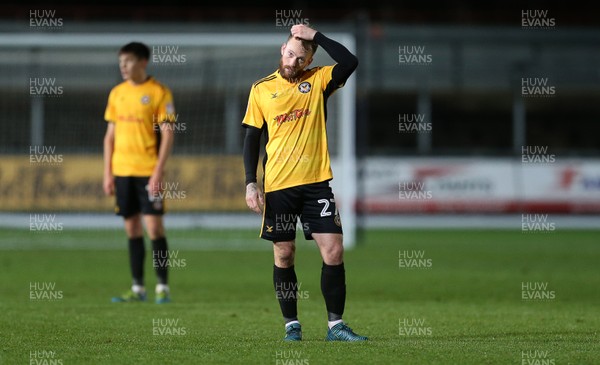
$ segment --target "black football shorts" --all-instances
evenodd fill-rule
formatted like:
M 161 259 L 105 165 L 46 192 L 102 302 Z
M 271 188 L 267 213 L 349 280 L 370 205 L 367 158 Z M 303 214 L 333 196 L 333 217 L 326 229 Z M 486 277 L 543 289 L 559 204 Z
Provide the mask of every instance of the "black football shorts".
M 151 215 L 160 215 L 164 214 L 164 203 L 160 197 L 151 197 L 148 192 L 147 188 L 149 177 L 114 176 L 115 186 L 116 204 L 115 213 L 126 218 L 135 215 L 139 213 Z
M 290 241 L 296 238 L 296 227 L 300 223 L 306 239 L 312 239 L 312 233 L 335 233 L 342 234 L 342 227 L 340 217 L 336 205 L 333 193 L 328 181 L 303 185 L 266 193 L 262 227 L 260 238 L 274 242 Z

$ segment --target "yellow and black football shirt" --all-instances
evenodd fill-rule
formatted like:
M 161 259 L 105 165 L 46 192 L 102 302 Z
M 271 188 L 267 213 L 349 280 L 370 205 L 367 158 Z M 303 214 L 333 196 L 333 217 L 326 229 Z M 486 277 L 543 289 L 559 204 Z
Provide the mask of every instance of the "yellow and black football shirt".
M 110 93 L 104 117 L 106 121 L 115 124 L 115 133 L 114 150 L 112 158 L 112 168 L 114 176 L 150 176 L 157 162 L 159 140 L 154 125 L 167 121 L 173 122 L 176 118 L 174 109 L 172 92 L 166 87 L 151 77 L 143 83 L 136 85 L 126 81 L 114 87 Z
M 242 124 L 260 129 L 266 127 L 267 135 L 264 192 L 270 192 L 296 186 L 329 180 L 333 177 L 330 165 L 330 159 L 327 145 L 326 122 L 326 103 L 328 96 L 338 88 L 332 80 L 333 65 L 305 70 L 301 77 L 293 82 L 286 80 L 276 71 L 270 75 L 257 81 L 251 88 L 247 110 Z

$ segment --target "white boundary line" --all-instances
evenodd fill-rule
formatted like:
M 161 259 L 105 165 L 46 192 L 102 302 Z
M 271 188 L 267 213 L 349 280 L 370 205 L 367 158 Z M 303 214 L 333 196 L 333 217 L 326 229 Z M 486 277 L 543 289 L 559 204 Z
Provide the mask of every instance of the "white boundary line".
M 519 213 L 508 215 L 371 215 L 357 220 L 362 229 L 509 229 L 520 230 L 522 217 Z M 261 217 L 252 213 L 232 213 L 216 214 L 212 213 L 182 214 L 165 214 L 165 224 L 168 229 L 182 229 L 199 228 L 223 230 L 252 229 L 259 230 Z M 115 229 L 122 228 L 122 219 L 112 214 L 56 213 L 53 218 L 58 222 L 63 224 L 65 230 L 90 229 Z M 555 224 L 557 232 L 563 229 L 591 229 L 600 230 L 600 217 L 596 215 L 556 215 L 548 214 L 547 221 Z M 0 213 L 0 228 L 6 228 L 29 229 L 30 214 L 24 213 Z M 37 213 L 41 216 L 45 213 Z

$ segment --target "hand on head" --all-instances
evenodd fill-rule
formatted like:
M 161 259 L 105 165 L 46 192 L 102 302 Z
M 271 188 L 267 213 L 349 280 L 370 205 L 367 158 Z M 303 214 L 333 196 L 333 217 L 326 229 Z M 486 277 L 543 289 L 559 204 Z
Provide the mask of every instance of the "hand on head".
M 302 24 L 298 24 L 291 27 L 291 33 L 295 38 L 306 40 L 309 41 L 312 41 L 317 31 L 306 25 Z

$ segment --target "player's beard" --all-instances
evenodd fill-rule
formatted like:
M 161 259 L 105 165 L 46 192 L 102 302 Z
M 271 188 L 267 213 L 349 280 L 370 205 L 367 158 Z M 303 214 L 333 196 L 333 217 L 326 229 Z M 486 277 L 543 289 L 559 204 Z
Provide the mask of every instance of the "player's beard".
M 287 66 L 284 66 L 282 61 L 280 58 L 279 67 L 279 73 L 282 77 L 288 81 L 293 82 L 298 79 L 301 74 L 303 70 L 301 69 L 295 69 L 291 67 Z

